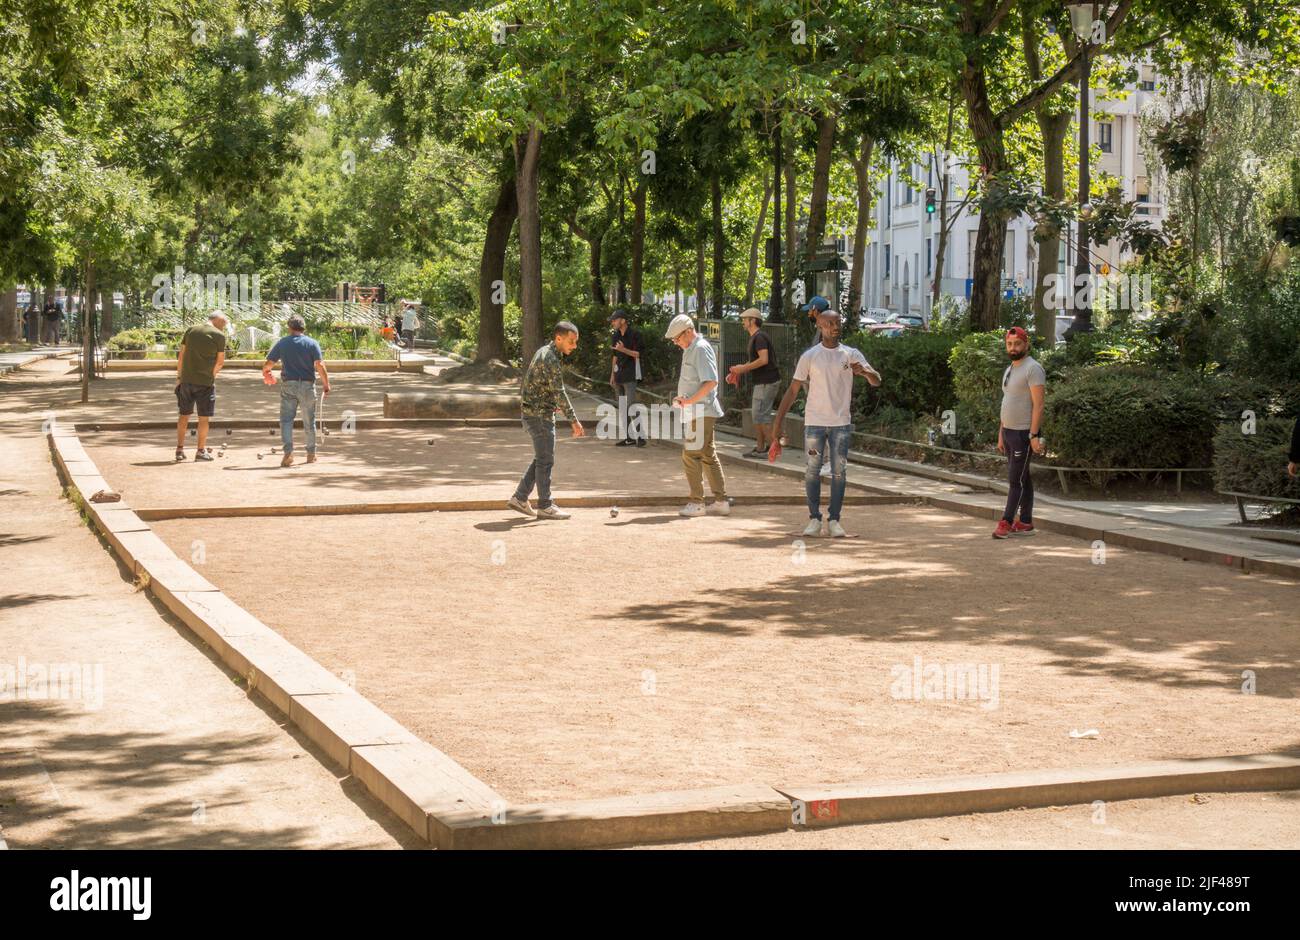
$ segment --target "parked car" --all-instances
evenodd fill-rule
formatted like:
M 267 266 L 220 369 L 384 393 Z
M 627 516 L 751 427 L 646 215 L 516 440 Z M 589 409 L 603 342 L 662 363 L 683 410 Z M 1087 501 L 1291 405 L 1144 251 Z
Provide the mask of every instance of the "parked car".
M 865 320 L 869 323 L 882 323 L 889 322 L 895 318 L 893 312 L 885 308 L 867 308 L 865 311 Z
M 902 323 L 910 327 L 923 330 L 925 326 L 924 318 L 922 316 L 913 314 L 900 314 L 894 318 L 894 322 Z

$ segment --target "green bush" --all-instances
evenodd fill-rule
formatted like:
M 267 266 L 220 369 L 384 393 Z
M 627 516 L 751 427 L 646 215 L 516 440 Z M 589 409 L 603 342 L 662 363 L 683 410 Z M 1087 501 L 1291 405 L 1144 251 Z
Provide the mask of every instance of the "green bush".
M 1286 472 L 1287 459 L 1293 421 L 1280 418 L 1268 418 L 1257 421 L 1254 434 L 1244 434 L 1240 422 L 1223 423 L 1214 436 L 1214 480 L 1216 489 L 1264 496 L 1300 499 L 1300 479 L 1291 479 Z
M 957 432 L 954 440 L 963 447 L 996 442 L 1002 394 L 1001 380 L 1009 361 L 1005 349 L 1005 332 L 999 331 L 968 334 L 953 346 L 949 359 L 956 402 Z
M 845 344 L 855 346 L 881 374 L 883 384 L 870 395 L 857 395 L 864 416 L 885 408 L 900 409 L 913 415 L 938 415 L 944 410 L 954 407 L 953 372 L 949 360 L 958 339 L 956 335 L 911 331 L 894 338 L 857 333 L 846 339 Z
M 121 331 L 110 338 L 106 344 L 108 349 L 115 352 L 143 350 L 151 348 L 155 341 L 153 329 L 137 328 Z
M 608 381 L 611 353 L 610 337 L 612 328 L 607 320 L 613 308 L 591 305 L 576 312 L 548 317 L 545 334 L 547 340 L 555 323 L 565 318 L 580 328 L 580 343 L 567 364 L 576 371 L 602 383 Z M 672 313 L 660 305 L 620 305 L 627 312 L 631 327 L 640 333 L 643 347 L 641 360 L 644 383 L 654 383 L 676 376 L 680 361 L 680 349 L 663 337 Z
M 1216 392 L 1211 381 L 1193 372 L 1166 372 L 1142 365 L 1103 365 L 1074 370 L 1059 382 L 1048 385 L 1043 431 L 1055 461 L 1068 466 L 1132 468 L 1207 467 L 1212 456 L 1217 406 Z M 1099 474 L 1095 482 L 1104 482 L 1104 474 Z
M 1035 353 L 1050 377 L 1072 367 L 1109 363 L 1140 363 L 1169 368 L 1176 368 L 1178 359 L 1177 349 L 1151 329 L 1150 325 L 1138 322 L 1126 321 L 1105 329 L 1076 335 L 1066 342 L 1044 351 Z
M 1247 371 L 1273 385 L 1294 387 L 1300 384 L 1300 262 L 1293 262 L 1282 277 L 1270 283 L 1261 283 L 1258 274 L 1248 282 L 1235 285 L 1226 304 L 1230 318 L 1240 339 L 1239 358 L 1230 364 L 1238 373 Z

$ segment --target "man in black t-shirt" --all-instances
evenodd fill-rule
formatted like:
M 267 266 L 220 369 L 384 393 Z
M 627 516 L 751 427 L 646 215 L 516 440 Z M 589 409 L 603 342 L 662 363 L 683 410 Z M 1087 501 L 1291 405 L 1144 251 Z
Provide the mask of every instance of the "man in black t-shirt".
M 774 416 L 774 408 L 780 388 L 780 373 L 775 361 L 775 350 L 769 335 L 760 329 L 761 313 L 755 308 L 750 308 L 741 313 L 741 321 L 750 336 L 747 363 L 729 368 L 728 382 L 738 387 L 740 374 L 751 373 L 753 380 L 752 410 L 756 439 L 755 448 L 744 455 L 756 459 L 767 459 L 768 449 L 773 441 L 771 426 Z
M 630 327 L 626 311 L 616 308 L 608 320 L 614 328 L 611 335 L 612 358 L 610 382 L 619 398 L 619 425 L 620 439 L 616 446 L 644 446 L 647 442 L 645 427 L 640 415 L 641 408 L 636 408 L 637 385 L 641 378 L 640 360 L 642 345 L 639 333 Z

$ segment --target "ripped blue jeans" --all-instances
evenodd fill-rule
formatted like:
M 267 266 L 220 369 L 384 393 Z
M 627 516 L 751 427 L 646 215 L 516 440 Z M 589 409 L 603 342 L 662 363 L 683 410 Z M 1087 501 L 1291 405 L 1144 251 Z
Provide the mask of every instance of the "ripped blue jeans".
M 805 426 L 805 480 L 809 517 L 820 520 L 821 470 L 828 445 L 830 450 L 831 477 L 831 494 L 828 516 L 830 520 L 839 520 L 847 483 L 847 464 L 852 432 L 852 425 L 834 426 Z

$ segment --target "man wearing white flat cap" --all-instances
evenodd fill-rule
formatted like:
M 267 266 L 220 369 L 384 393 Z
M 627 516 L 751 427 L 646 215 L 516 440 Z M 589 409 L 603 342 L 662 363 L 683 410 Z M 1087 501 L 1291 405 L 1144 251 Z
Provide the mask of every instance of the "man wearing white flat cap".
M 706 474 L 713 497 L 712 511 L 719 515 L 730 515 L 730 502 L 726 494 L 724 474 L 714 446 L 715 423 L 725 413 L 718 398 L 719 376 L 715 354 L 710 343 L 695 331 L 693 322 L 687 314 L 678 314 L 670 323 L 665 336 L 683 351 L 677 396 L 673 400 L 673 406 L 681 408 L 686 437 L 682 458 L 690 493 L 689 501 L 678 513 L 684 517 L 703 516 L 706 512 L 703 478 Z

